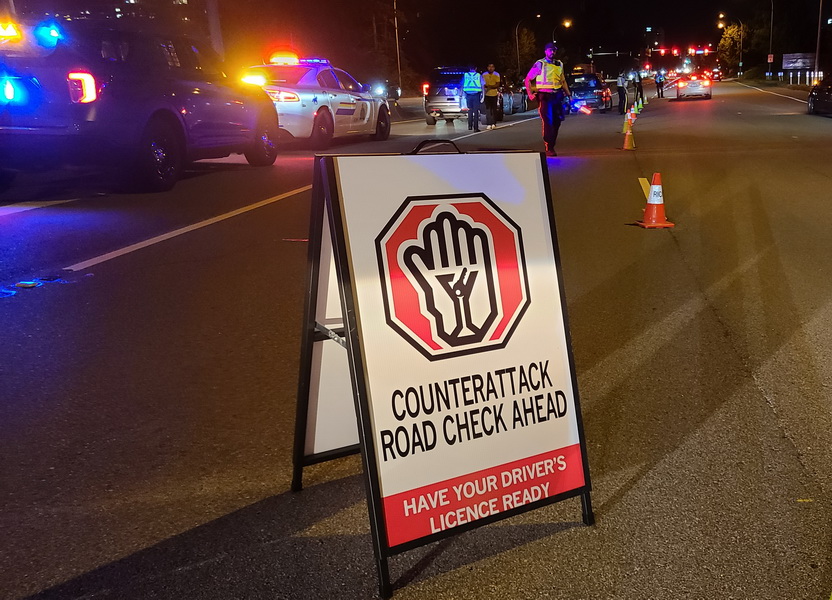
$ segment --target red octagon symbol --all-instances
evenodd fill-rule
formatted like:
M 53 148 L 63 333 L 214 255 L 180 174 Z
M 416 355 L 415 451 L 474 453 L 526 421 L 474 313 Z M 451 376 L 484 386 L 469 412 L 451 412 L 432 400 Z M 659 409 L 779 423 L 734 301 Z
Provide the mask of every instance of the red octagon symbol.
M 504 347 L 530 303 L 529 284 L 520 228 L 484 194 L 408 197 L 375 240 L 387 324 L 430 360 L 435 360 L 490 350 Z

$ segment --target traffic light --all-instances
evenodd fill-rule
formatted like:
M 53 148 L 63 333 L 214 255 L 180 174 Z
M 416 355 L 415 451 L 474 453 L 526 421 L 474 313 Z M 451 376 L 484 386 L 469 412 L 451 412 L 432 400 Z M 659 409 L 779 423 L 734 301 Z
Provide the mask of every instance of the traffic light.
M 679 52 L 678 48 L 673 48 L 672 51 L 672 55 L 675 56 L 679 56 Z

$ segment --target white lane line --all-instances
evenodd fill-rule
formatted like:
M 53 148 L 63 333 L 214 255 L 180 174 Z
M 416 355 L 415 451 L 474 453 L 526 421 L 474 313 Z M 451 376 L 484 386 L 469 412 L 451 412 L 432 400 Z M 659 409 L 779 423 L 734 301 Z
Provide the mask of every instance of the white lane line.
M 311 190 L 313 185 L 307 185 L 239 209 L 178 229 L 120 249 L 64 268 L 65 271 L 80 271 L 104 262 L 136 251 L 173 238 L 245 213 L 301 193 Z
M 742 86 L 756 90 L 762 92 L 788 99 L 801 103 L 808 104 L 808 101 L 792 97 L 787 95 L 781 94 L 739 82 L 735 82 Z
M 80 200 L 80 198 L 75 198 L 73 199 L 69 199 L 52 201 L 38 202 L 23 202 L 11 205 L 0 207 L 0 217 L 36 209 L 49 207 L 72 202 Z
M 514 121 L 510 123 L 505 123 L 498 126 L 497 130 L 515 126 L 532 120 L 539 119 L 539 116 L 535 116 L 530 118 Z M 462 135 L 458 137 L 452 138 L 453 141 L 467 138 L 475 135 L 479 135 L 493 130 L 480 130 L 482 131 L 473 132 L 468 134 Z

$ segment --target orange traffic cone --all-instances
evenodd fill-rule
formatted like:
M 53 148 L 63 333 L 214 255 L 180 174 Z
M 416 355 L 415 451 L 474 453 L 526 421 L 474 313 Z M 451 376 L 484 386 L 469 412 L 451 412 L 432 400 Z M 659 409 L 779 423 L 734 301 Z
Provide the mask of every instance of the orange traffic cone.
M 660 173 L 654 173 L 652 178 L 643 221 L 637 221 L 636 224 L 644 228 L 666 228 L 675 227 L 674 223 L 667 221 L 664 208 L 662 186 Z
M 632 106 L 628 113 L 628 119 L 632 125 L 636 120 L 637 118 L 637 114 L 634 109 Z
M 632 130 L 632 128 L 629 122 L 627 122 L 627 127 L 625 133 L 625 137 L 624 141 L 623 150 L 635 150 L 636 147 Z

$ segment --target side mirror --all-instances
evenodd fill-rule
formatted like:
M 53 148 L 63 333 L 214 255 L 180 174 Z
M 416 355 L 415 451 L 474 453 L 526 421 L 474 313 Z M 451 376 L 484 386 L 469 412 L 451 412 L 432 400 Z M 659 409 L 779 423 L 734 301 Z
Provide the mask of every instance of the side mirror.
M 369 84 L 363 84 L 361 88 L 363 93 L 370 93 L 372 90 L 372 86 Z

